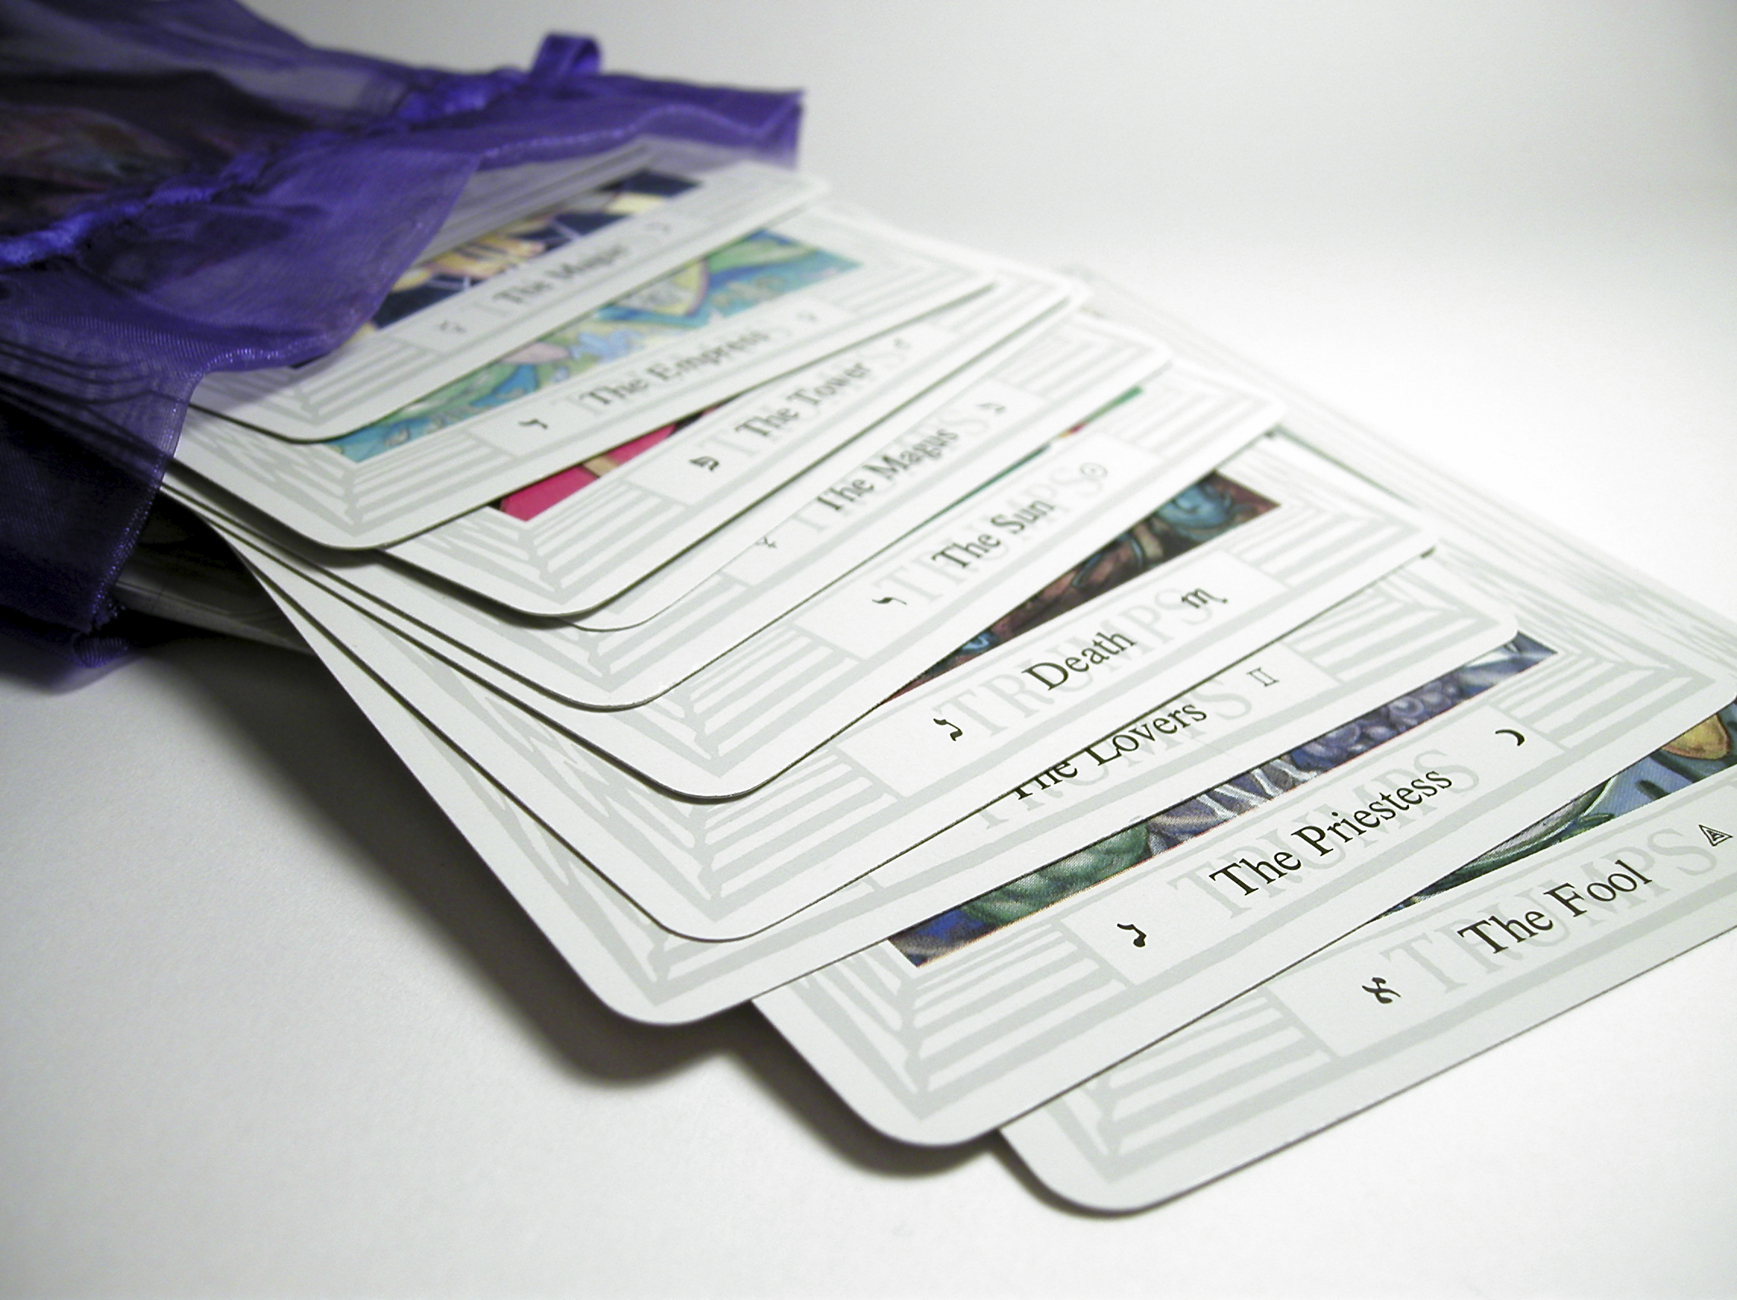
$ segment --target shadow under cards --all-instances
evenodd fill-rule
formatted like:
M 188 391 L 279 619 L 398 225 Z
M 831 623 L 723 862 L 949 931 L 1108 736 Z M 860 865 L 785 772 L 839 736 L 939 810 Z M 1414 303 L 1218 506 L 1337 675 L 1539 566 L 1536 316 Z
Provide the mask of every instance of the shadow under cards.
M 1017 1169 L 1018 1163 L 995 1135 L 947 1148 L 913 1147 L 880 1134 L 856 1116 L 752 1007 L 743 1006 L 682 1027 L 643 1025 L 612 1012 L 585 986 L 317 660 L 294 653 L 217 638 L 186 638 L 149 651 L 185 675 L 194 698 L 205 701 L 245 738 L 261 759 L 314 805 L 361 850 L 382 879 L 411 903 L 439 942 L 448 943 L 561 1062 L 596 1082 L 625 1086 L 671 1073 L 707 1057 L 735 1057 L 789 1112 L 856 1166 L 892 1176 L 914 1176 L 948 1169 L 989 1150 Z

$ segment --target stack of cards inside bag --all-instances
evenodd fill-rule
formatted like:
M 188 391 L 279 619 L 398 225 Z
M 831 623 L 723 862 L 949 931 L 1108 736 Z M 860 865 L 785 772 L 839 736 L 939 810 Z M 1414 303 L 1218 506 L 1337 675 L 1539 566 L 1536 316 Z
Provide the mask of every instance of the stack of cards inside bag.
M 350 694 L 589 986 L 624 1016 L 677 1024 L 752 1000 L 856 1110 L 889 1135 L 948 1144 L 1000 1127 L 1043 1179 L 1082 1203 L 1134 1207 L 1176 1194 L 1431 1074 L 1737 922 L 1733 630 L 1311 404 L 1184 329 L 1086 283 L 902 232 L 830 203 L 814 178 L 654 139 L 604 157 L 485 174 L 365 329 L 337 352 L 293 370 L 213 375 L 196 394 L 168 487 L 232 542 Z

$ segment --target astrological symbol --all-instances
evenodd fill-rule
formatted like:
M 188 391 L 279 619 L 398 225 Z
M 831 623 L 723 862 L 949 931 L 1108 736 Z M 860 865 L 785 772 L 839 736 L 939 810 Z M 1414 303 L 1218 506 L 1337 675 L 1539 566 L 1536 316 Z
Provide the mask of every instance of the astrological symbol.
M 537 427 L 546 430 L 548 429 L 548 425 L 540 419 L 519 420 L 520 427 Z
M 690 463 L 709 472 L 714 471 L 720 467 L 720 463 L 717 459 L 707 456 L 690 458 Z
M 1116 928 L 1132 932 L 1135 936 L 1132 941 L 1132 947 L 1140 948 L 1146 945 L 1147 937 L 1144 931 L 1132 924 L 1117 923 Z
M 1000 415 L 1005 414 L 1006 410 L 1005 406 L 994 402 L 983 402 L 979 404 L 979 409 L 987 411 L 994 415 Z
M 1203 608 L 1209 603 L 1229 603 L 1224 599 L 1214 595 L 1202 588 L 1197 588 L 1180 596 L 1181 603 L 1195 609 Z
M 1262 668 L 1256 667 L 1247 673 L 1256 683 L 1266 687 L 1277 684 L 1277 679 L 1273 677 Z
M 1710 847 L 1715 846 L 1733 837 L 1728 833 L 1702 824 L 1699 828 L 1706 838 Z
M 962 735 L 962 730 L 948 720 L 938 717 L 933 719 L 934 723 L 939 726 L 950 729 L 949 741 L 957 741 Z
M 1494 734 L 1505 734 L 1513 737 L 1517 747 L 1526 743 L 1526 738 L 1520 731 L 1506 728 L 1496 730 Z
M 901 598 L 890 596 L 885 596 L 872 599 L 872 603 L 879 605 L 886 605 L 891 603 L 906 604 Z
M 1398 991 L 1390 987 L 1387 980 L 1383 977 L 1374 977 L 1371 983 L 1363 986 L 1361 990 L 1373 995 L 1380 1005 L 1387 1005 L 1402 996 Z

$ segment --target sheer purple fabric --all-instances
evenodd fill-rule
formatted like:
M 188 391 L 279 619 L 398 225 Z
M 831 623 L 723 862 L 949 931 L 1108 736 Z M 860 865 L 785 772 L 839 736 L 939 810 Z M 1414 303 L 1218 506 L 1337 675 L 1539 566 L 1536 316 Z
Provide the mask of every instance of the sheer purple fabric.
M 0 0 L 0 620 L 89 661 L 115 652 L 114 639 L 92 635 L 115 613 L 108 593 L 137 536 L 179 432 L 188 396 L 206 371 L 290 365 L 332 349 L 362 324 L 432 236 L 473 170 L 601 152 L 644 132 L 701 140 L 787 161 L 795 151 L 800 96 L 691 85 L 600 73 L 598 46 L 586 37 L 548 36 L 530 69 L 458 74 L 310 47 L 229 0 Z

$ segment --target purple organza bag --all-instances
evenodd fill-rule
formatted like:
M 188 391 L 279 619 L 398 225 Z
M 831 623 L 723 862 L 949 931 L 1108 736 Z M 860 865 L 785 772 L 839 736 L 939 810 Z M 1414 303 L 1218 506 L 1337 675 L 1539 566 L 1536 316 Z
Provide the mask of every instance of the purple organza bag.
M 206 371 L 291 365 L 335 348 L 361 325 L 438 228 L 473 170 L 601 152 L 645 132 L 705 141 L 787 161 L 795 152 L 799 97 L 601 74 L 597 45 L 587 38 L 547 37 L 531 69 L 463 75 L 310 47 L 228 0 L 0 0 L 0 623 L 94 663 L 120 648 L 98 630 L 115 612 L 108 592 L 132 548 L 174 445 L 190 393 Z

